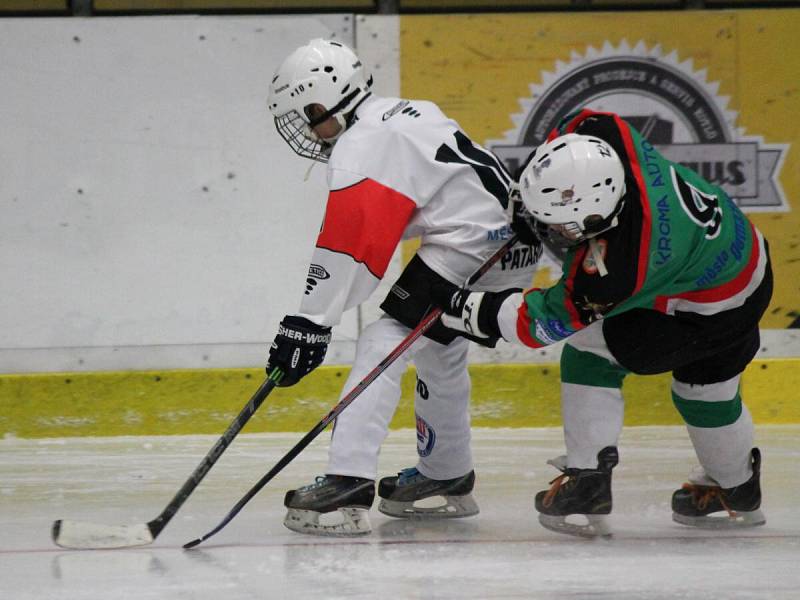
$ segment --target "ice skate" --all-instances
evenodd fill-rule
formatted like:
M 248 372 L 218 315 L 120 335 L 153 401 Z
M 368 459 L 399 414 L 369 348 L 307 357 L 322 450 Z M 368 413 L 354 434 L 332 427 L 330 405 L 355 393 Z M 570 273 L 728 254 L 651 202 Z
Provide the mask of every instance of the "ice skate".
M 552 480 L 550 490 L 538 492 L 535 499 L 535 506 L 539 513 L 539 522 L 546 528 L 556 532 L 588 538 L 602 537 L 607 538 L 611 537 L 611 532 L 605 517 L 612 510 L 611 479 L 611 471 L 618 462 L 618 453 L 616 447 L 609 446 L 598 452 L 598 467 L 594 469 L 566 468 L 566 457 L 562 456 L 547 462 L 560 470 L 562 474 Z M 571 515 L 581 515 L 585 517 L 586 523 L 567 522 L 567 517 Z
M 758 447 L 751 450 L 753 476 L 741 485 L 730 488 L 722 488 L 712 479 L 705 475 L 687 483 L 672 495 L 673 520 L 683 525 L 711 529 L 719 529 L 757 526 L 765 524 L 766 520 L 761 510 L 760 469 L 761 457 Z
M 445 480 L 436 480 L 426 477 L 414 467 L 402 470 L 398 475 L 381 479 L 378 492 L 381 499 L 379 506 L 380 512 L 396 518 L 423 519 L 455 518 L 472 516 L 479 513 L 479 509 L 471 494 L 474 485 L 475 475 L 473 470 L 461 477 Z
M 287 528 L 300 533 L 325 536 L 355 536 L 369 534 L 372 528 L 367 514 L 374 500 L 375 489 L 373 480 L 339 475 L 325 475 L 317 477 L 315 483 L 286 493 L 284 504 L 288 509 L 284 523 Z

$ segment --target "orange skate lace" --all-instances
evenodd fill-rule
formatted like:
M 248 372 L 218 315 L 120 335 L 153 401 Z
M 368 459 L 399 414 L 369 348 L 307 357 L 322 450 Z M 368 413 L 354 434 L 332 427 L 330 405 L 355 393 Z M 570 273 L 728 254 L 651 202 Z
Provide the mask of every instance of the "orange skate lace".
M 542 505 L 549 508 L 552 504 L 559 490 L 570 476 L 566 473 L 562 473 L 548 483 L 552 485 L 545 495 L 542 500 Z
M 713 499 L 718 498 L 722 506 L 728 513 L 731 518 L 735 518 L 738 514 L 728 506 L 723 495 L 720 487 L 713 487 L 696 485 L 689 483 L 684 483 L 681 488 L 688 491 L 692 494 L 692 502 L 699 510 L 704 510 Z

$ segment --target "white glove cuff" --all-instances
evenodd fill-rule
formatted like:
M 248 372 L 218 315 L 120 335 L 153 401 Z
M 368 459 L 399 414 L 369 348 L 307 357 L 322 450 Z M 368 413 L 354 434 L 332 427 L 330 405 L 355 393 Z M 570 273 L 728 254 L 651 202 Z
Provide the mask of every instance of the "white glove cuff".
M 497 316 L 497 322 L 499 330 L 503 339 L 511 343 L 522 344 L 517 333 L 517 324 L 520 306 L 523 301 L 523 294 L 521 292 L 512 294 L 505 299 L 501 306 Z

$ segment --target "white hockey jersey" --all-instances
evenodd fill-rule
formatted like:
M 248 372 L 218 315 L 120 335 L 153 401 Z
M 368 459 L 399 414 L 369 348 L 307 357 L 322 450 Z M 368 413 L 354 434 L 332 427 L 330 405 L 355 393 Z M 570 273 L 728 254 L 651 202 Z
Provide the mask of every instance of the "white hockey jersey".
M 428 267 L 459 286 L 512 235 L 504 208 L 507 202 L 510 177 L 493 155 L 470 140 L 453 120 L 447 118 L 432 102 L 368 96 L 356 111 L 356 120 L 337 141 L 329 158 L 327 176 L 330 191 L 323 223 L 310 266 L 305 294 L 298 314 L 318 324 L 332 326 L 339 323 L 342 313 L 366 300 L 377 287 L 400 240 L 421 237 L 418 254 Z M 532 247 L 516 247 L 492 268 L 472 289 L 495 290 L 530 286 L 536 263 Z

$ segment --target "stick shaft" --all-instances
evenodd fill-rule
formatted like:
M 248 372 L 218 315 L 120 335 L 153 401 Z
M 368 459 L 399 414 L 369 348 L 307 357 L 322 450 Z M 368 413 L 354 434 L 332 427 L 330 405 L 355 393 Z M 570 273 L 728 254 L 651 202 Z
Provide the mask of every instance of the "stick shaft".
M 341 399 L 325 417 L 321 420 L 292 448 L 280 459 L 276 465 L 257 482 L 236 504 L 216 527 L 206 534 L 184 545 L 184 548 L 191 548 L 210 538 L 224 528 L 257 493 L 301 452 L 351 403 L 382 373 L 420 337 L 433 325 L 443 312 L 440 308 L 434 307 L 392 352 L 388 355 L 345 396 Z M 481 266 L 467 281 L 466 286 L 474 284 L 517 242 L 517 235 L 511 238 L 488 259 Z
M 273 371 L 265 380 L 199 464 L 172 499 L 158 516 L 147 524 L 154 539 L 168 523 L 204 478 L 226 449 L 247 423 L 276 385 L 277 372 Z

